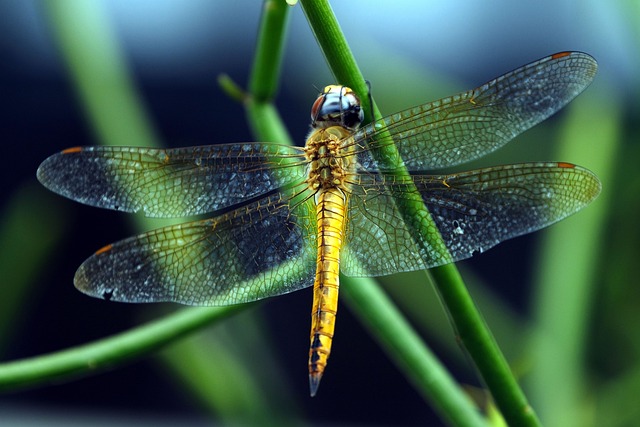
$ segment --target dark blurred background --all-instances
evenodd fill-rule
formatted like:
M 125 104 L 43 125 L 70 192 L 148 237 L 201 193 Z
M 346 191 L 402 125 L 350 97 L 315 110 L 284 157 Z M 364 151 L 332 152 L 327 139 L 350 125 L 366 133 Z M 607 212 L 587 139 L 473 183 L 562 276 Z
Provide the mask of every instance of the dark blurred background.
M 566 235 L 563 246 L 554 246 L 552 230 L 508 242 L 459 265 L 500 344 L 547 425 L 593 425 L 616 414 L 613 425 L 624 425 L 638 415 L 633 398 L 640 389 L 640 338 L 633 333 L 640 325 L 636 276 L 640 233 L 637 221 L 640 175 L 638 171 L 640 8 L 635 2 L 559 1 L 524 4 L 505 1 L 479 3 L 465 0 L 452 2 L 334 2 L 334 10 L 383 114 L 466 90 L 524 64 L 560 50 L 580 50 L 595 56 L 600 68 L 594 84 L 566 110 L 472 166 L 540 160 L 571 161 L 593 170 L 603 181 L 603 194 L 591 207 L 565 222 L 577 221 L 592 208 L 591 218 Z M 264 302 L 152 357 L 95 376 L 34 389 L 4 392 L 0 396 L 0 424 L 96 422 L 141 423 L 252 423 L 257 420 L 236 415 L 243 404 L 225 401 L 224 384 L 210 393 L 192 377 L 210 378 L 213 388 L 217 371 L 237 372 L 236 380 L 254 381 L 268 403 L 262 421 L 336 425 L 439 425 L 433 411 L 343 304 L 340 313 L 332 358 L 317 398 L 308 398 L 306 367 L 311 290 L 306 290 Z M 64 349 L 117 333 L 178 308 L 168 304 L 151 307 L 110 303 L 89 298 L 73 289 L 74 269 L 97 248 L 135 232 L 127 215 L 86 207 L 51 194 L 36 182 L 35 172 L 42 159 L 69 146 L 99 144 L 101 135 L 90 121 L 61 49 L 51 17 L 61 8 L 38 0 L 6 0 L 0 3 L 0 79 L 2 138 L 0 225 L 0 357 L 4 362 Z M 94 17 L 111 33 L 129 71 L 154 138 L 170 147 L 253 140 L 242 106 L 225 96 L 216 83 L 223 72 L 244 87 L 253 58 L 262 4 L 258 2 L 169 1 L 67 0 L 62 8 L 79 15 L 68 21 L 88 24 L 65 28 L 79 39 L 91 34 Z M 308 128 L 310 106 L 319 88 L 333 81 L 299 5 L 292 9 L 277 105 L 293 138 L 302 145 Z M 482 386 L 459 347 L 432 290 L 422 285 L 419 277 L 405 274 L 384 279 L 387 288 L 432 348 L 459 381 L 473 389 Z M 552 312 L 571 313 L 580 320 L 571 335 L 580 350 L 566 360 L 577 362 L 576 386 L 564 394 L 536 366 L 563 349 L 552 345 L 549 353 L 537 340 L 560 319 L 548 313 L 549 300 Z M 577 296 L 553 296 L 557 288 L 572 287 L 572 277 L 580 277 L 579 302 L 572 311 Z M 587 128 L 582 144 L 567 150 L 557 148 L 563 138 L 570 138 Z M 97 72 L 87 84 L 107 87 L 106 77 Z M 196 352 L 211 364 L 200 366 L 185 360 Z M 269 362 L 256 361 L 256 339 Z M 571 252 L 591 248 L 574 264 Z M 201 374 L 184 372 L 184 365 L 203 370 Z M 546 277 L 559 278 L 557 285 L 549 286 Z M 560 274 L 553 274 L 553 262 L 558 262 Z M 126 115 L 115 106 L 112 113 Z M 263 351 L 264 341 L 274 345 Z

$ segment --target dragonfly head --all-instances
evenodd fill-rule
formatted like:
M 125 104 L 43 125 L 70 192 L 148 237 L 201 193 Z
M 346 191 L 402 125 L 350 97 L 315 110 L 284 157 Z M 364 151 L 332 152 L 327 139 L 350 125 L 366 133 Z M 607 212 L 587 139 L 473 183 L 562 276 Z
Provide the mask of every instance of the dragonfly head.
M 353 90 L 345 86 L 334 85 L 330 85 L 325 87 L 323 91 L 313 104 L 311 111 L 311 125 L 314 129 L 323 128 L 327 128 L 333 126 L 341 126 L 350 130 L 354 130 L 358 128 L 363 120 L 364 116 L 359 99 L 353 91 Z

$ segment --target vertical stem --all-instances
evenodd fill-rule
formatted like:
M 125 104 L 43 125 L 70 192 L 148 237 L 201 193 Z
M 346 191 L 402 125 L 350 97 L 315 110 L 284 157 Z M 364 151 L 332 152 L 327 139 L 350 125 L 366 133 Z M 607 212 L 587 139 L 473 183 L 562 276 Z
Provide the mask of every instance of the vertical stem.
M 248 89 L 253 98 L 259 102 L 271 101 L 276 93 L 282 60 L 290 7 L 284 1 L 276 0 L 265 0 L 263 6 L 263 14 L 259 32 L 253 65 L 250 77 Z
M 263 13 L 249 85 L 249 93 L 245 100 L 246 116 L 255 136 L 261 141 L 292 144 L 291 139 L 272 101 L 277 89 L 284 47 L 284 43 L 290 7 L 282 0 L 265 0 L 263 8 Z

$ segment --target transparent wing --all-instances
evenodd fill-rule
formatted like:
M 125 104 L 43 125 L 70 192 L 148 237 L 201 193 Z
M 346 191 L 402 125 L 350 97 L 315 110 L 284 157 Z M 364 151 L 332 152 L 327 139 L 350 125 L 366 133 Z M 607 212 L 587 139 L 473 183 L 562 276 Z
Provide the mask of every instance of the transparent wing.
M 488 168 L 448 175 L 415 175 L 411 177 L 437 228 L 428 230 L 428 235 L 440 234 L 450 254 L 447 258 L 428 241 L 412 234 L 396 205 L 396 198 L 401 202 L 407 199 L 408 183 L 388 175 L 364 174 L 360 176 L 360 185 L 355 185 L 349 199 L 348 221 L 345 236 L 346 247 L 341 260 L 341 272 L 354 276 L 375 276 L 428 268 L 468 258 L 474 253 L 486 250 L 505 240 L 538 230 L 576 212 L 588 204 L 600 193 L 600 183 L 595 175 L 586 169 L 567 163 L 525 163 Z M 412 214 L 412 220 L 422 227 L 427 227 L 427 221 Z
M 215 218 L 166 227 L 120 241 L 98 251 L 79 267 L 74 282 L 78 289 L 92 296 L 123 302 L 148 302 L 169 301 L 192 305 L 227 305 L 247 302 L 286 293 L 309 286 L 313 283 L 316 258 L 315 208 L 310 200 L 294 204 L 282 194 L 278 193 Z
M 591 56 L 578 52 L 564 52 L 549 56 L 508 73 L 472 90 L 390 115 L 382 120 L 391 137 L 383 137 L 376 131 L 381 125 L 370 125 L 358 131 L 353 140 L 361 149 L 357 159 L 364 170 L 374 171 L 379 170 L 366 147 L 396 144 L 401 157 L 409 171 L 423 171 L 457 165 L 480 157 L 501 147 L 517 135 L 546 119 L 567 104 L 590 84 L 597 71 L 597 63 Z
M 38 169 L 37 175 L 40 182 L 52 191 L 74 200 L 93 206 L 129 212 L 143 211 L 147 217 L 180 217 L 210 212 L 243 202 L 284 185 L 304 178 L 305 170 L 301 166 L 303 159 L 300 149 L 282 145 L 262 143 L 241 143 L 170 149 L 159 149 L 124 147 L 89 147 L 68 149 L 46 159 Z

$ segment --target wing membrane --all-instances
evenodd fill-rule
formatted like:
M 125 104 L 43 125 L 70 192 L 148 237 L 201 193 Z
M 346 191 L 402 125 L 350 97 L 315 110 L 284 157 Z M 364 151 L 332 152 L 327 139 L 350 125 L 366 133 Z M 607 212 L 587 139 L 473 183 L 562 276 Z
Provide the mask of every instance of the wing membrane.
M 228 305 L 252 301 L 301 289 L 312 284 L 316 258 L 315 208 L 310 200 L 294 204 L 283 194 L 277 193 L 251 204 L 215 218 L 167 227 L 129 238 L 105 247 L 86 260 L 77 271 L 74 282 L 78 289 L 92 296 L 123 302 L 148 302 L 169 301 L 192 305 Z
M 168 149 L 159 149 L 124 147 L 88 147 L 65 150 L 46 159 L 38 169 L 37 178 L 49 189 L 64 196 L 88 205 L 130 212 L 142 211 L 149 217 L 177 217 L 206 213 L 234 205 L 304 178 L 305 170 L 299 165 L 303 158 L 300 150 L 290 146 L 262 143 L 242 143 Z
M 361 186 L 355 186 L 349 200 L 348 220 L 345 238 L 346 245 L 345 256 L 341 261 L 341 269 L 346 275 L 361 276 L 376 276 L 428 268 L 468 258 L 474 253 L 486 250 L 505 240 L 540 229 L 576 212 L 591 202 L 600 192 L 600 183 L 593 173 L 581 167 L 566 163 L 525 163 L 483 169 L 448 175 L 413 175 L 411 180 L 416 186 L 451 256 L 450 261 L 439 255 L 439 251 L 419 236 L 415 238 L 395 205 L 395 198 L 406 199 L 407 183 L 388 175 L 375 174 L 361 175 Z M 437 232 L 432 229 L 428 234 Z
M 379 168 L 364 147 L 395 144 L 404 163 L 410 171 L 422 171 L 458 165 L 480 157 L 502 146 L 519 134 L 544 120 L 559 110 L 585 89 L 593 79 L 597 70 L 597 63 L 591 56 L 578 52 L 566 52 L 549 56 L 508 73 L 472 90 L 393 114 L 383 119 L 383 126 L 371 124 L 356 133 L 353 142 L 364 148 L 359 154 L 359 163 L 364 170 L 375 171 Z M 385 126 L 391 137 L 382 137 L 375 130 Z

